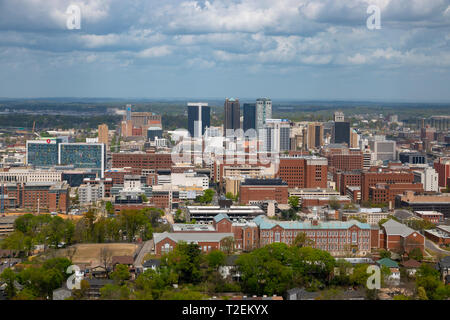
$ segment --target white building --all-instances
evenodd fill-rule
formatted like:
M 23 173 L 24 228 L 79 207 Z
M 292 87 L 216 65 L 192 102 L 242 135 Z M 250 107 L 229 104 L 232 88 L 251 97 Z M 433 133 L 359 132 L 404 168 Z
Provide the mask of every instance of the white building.
M 386 140 L 384 136 L 375 136 L 369 140 L 369 146 L 374 155 L 374 160 L 377 161 L 396 160 L 396 141 Z
M 414 182 L 421 183 L 423 184 L 424 190 L 425 191 L 433 191 L 438 192 L 439 190 L 438 179 L 438 174 L 434 168 L 430 167 L 427 167 L 423 169 L 425 170 L 417 170 L 413 171 L 414 175 Z
M 290 150 L 290 124 L 289 120 L 285 119 L 266 119 L 266 123 L 262 134 L 264 134 L 264 143 L 265 151 L 270 152 L 282 152 Z
M 26 183 L 27 182 L 58 182 L 62 181 L 62 171 L 43 170 L 19 169 L 11 169 L 7 171 L 0 171 L 0 182 L 18 182 L 18 183 L 22 182 Z
M 105 189 L 104 185 L 101 181 L 99 184 L 91 184 L 89 183 L 80 185 L 79 189 L 78 187 L 78 192 L 80 204 L 85 205 L 93 203 L 95 203 L 103 198 L 105 194 Z

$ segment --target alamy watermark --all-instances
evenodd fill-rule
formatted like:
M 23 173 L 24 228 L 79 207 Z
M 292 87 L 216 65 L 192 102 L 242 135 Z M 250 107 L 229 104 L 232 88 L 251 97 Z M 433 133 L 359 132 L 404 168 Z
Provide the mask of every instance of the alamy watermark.
M 71 6 L 70 4 L 66 10 L 66 14 L 68 15 L 66 22 L 66 25 L 67 29 L 72 30 L 77 30 L 81 29 L 81 10 L 79 6 L 77 5 L 72 4 Z
M 80 267 L 77 265 L 71 265 L 67 268 L 66 272 L 67 274 L 71 274 L 68 278 L 66 282 L 66 285 L 69 290 L 76 289 L 80 289 L 81 287 L 81 281 L 83 278 L 83 276 L 80 271 Z
M 381 29 L 381 8 L 375 5 L 370 5 L 367 9 L 367 14 L 370 14 L 366 21 L 367 28 L 370 30 Z

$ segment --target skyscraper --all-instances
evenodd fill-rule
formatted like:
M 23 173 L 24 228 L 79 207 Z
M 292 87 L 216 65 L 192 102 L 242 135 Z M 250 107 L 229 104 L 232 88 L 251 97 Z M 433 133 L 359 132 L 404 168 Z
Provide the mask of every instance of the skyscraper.
M 332 142 L 335 143 L 346 143 L 349 147 L 350 145 L 350 123 L 344 121 L 344 116 L 343 112 L 338 111 L 334 113 L 334 125 L 332 137 Z
M 256 126 L 257 130 L 263 128 L 265 123 L 267 119 L 272 119 L 272 102 L 270 99 L 266 98 L 260 98 L 256 100 L 257 109 L 257 113 L 256 117 L 257 121 Z
M 130 121 L 131 119 L 132 108 L 131 104 L 127 104 L 126 107 L 126 121 Z
M 101 143 L 105 144 L 105 147 L 107 150 L 108 146 L 108 128 L 107 124 L 102 124 L 98 126 L 98 142 Z
M 324 145 L 323 125 L 320 123 L 309 123 L 307 129 L 307 146 L 309 150 L 316 149 L 314 148 L 319 148 Z
M 290 123 L 288 119 L 266 119 L 264 134 L 265 146 L 265 151 L 270 152 L 282 152 L 290 150 Z
M 205 133 L 205 129 L 210 126 L 210 108 L 207 103 L 197 102 L 199 103 L 188 103 L 188 130 L 191 137 L 201 137 Z
M 244 132 L 246 132 L 250 129 L 254 129 L 255 130 L 257 129 L 256 125 L 257 119 L 257 105 L 253 103 L 244 103 L 243 110 L 243 115 L 244 119 L 243 124 L 243 128 Z
M 224 106 L 224 136 L 230 135 L 228 134 L 231 133 L 226 131 L 232 131 L 231 135 L 233 135 L 234 131 L 238 129 L 240 129 L 240 107 L 239 100 L 237 99 L 232 98 L 228 99 L 228 97 L 225 101 Z

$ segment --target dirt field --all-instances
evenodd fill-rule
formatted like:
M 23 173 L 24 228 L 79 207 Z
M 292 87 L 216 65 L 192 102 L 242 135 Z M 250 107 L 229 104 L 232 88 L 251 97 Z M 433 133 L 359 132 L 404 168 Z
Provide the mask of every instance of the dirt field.
M 130 256 L 134 256 L 138 246 L 137 244 L 127 243 L 108 243 L 106 244 L 80 244 L 73 246 L 77 248 L 76 252 L 72 259 L 74 264 L 80 263 L 84 263 L 89 264 L 93 266 L 99 265 L 100 261 L 99 257 L 101 248 L 106 247 L 112 250 L 112 256 L 120 256 L 125 255 Z M 61 254 L 65 256 L 65 252 Z

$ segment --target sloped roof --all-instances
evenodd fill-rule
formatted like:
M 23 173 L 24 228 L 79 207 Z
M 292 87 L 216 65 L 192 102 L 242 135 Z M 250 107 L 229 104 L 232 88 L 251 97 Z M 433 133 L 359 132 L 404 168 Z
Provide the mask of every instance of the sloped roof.
M 416 231 L 407 226 L 392 219 L 390 219 L 382 225 L 388 235 L 400 235 L 404 237 L 405 237 L 407 236 Z
M 284 229 L 309 229 L 313 230 L 318 229 L 348 229 L 352 226 L 355 225 L 362 229 L 370 230 L 371 228 L 369 224 L 360 222 L 355 220 L 345 221 L 320 221 L 317 226 L 313 225 L 309 221 L 305 222 L 299 221 L 279 221 L 268 219 L 265 215 L 260 215 L 253 220 L 259 227 L 261 229 L 271 229 L 277 225 L 278 225 Z
M 421 265 L 421 263 L 413 259 L 409 259 L 411 260 L 408 260 L 402 263 L 402 265 L 406 268 L 419 268 Z
M 217 233 L 213 232 L 203 233 L 191 233 L 187 232 L 187 233 L 182 232 L 172 233 L 165 232 L 163 233 L 153 233 L 154 239 L 154 243 L 156 244 L 167 238 L 171 239 L 175 242 L 183 241 L 188 243 L 205 242 L 219 242 L 223 239 L 227 237 L 234 237 L 234 233 Z
M 221 213 L 217 215 L 213 218 L 216 223 L 217 223 L 224 219 L 230 220 L 229 216 L 228 215 L 224 213 Z
M 394 261 L 388 258 L 384 258 L 377 261 L 377 263 L 381 265 L 385 266 L 389 268 L 399 268 L 399 265 Z

